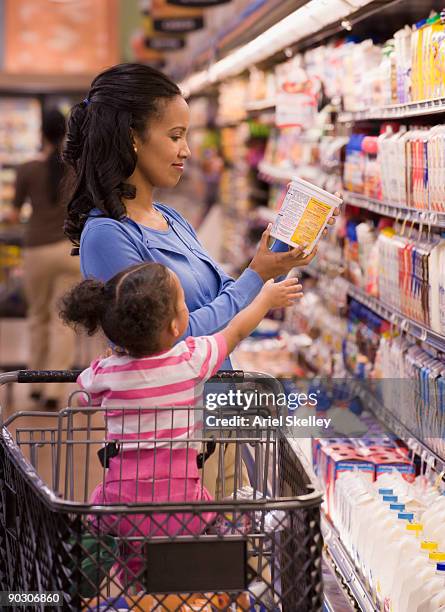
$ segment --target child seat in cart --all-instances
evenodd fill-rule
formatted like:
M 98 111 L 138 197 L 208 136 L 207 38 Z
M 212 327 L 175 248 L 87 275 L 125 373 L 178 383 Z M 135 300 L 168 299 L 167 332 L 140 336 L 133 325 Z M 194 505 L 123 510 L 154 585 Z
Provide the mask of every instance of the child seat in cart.
M 162 497 L 152 484 L 152 493 L 138 493 L 139 471 L 144 469 L 144 439 L 133 435 L 131 451 L 125 449 L 125 442 L 110 442 L 106 410 L 88 405 L 74 406 L 81 391 L 71 395 L 67 408 L 57 413 L 19 412 L 0 422 L 0 591 L 29 592 L 57 592 L 58 605 L 39 603 L 21 609 L 103 611 L 107 610 L 248 611 L 316 612 L 322 609 L 320 506 L 321 495 L 310 488 L 310 480 L 281 429 L 259 425 L 207 427 L 201 410 L 201 424 L 188 439 L 181 439 L 182 447 L 201 449 L 197 459 L 203 482 L 211 454 L 218 471 L 214 499 L 208 502 L 203 494 L 192 501 L 182 490 L 175 500 L 174 481 L 167 478 L 168 497 Z M 112 469 L 124 471 L 127 453 L 134 453 L 136 501 L 125 500 L 125 486 L 115 485 L 122 496 L 91 503 L 91 490 L 101 488 Z M 236 371 L 218 373 L 211 381 L 229 383 L 246 393 L 249 389 L 262 387 L 275 394 L 283 391 L 279 382 L 266 375 Z M 74 382 L 80 372 L 46 371 L 17 371 L 0 375 L 0 384 L 15 382 Z M 152 470 L 166 448 L 171 453 L 178 441 L 167 437 L 158 439 L 156 430 L 150 442 Z M 189 418 L 199 420 L 195 408 L 170 407 L 158 417 L 174 421 L 180 411 L 195 411 Z M 239 415 L 241 408 L 218 408 L 212 413 L 221 419 Z M 279 414 L 274 401 L 254 410 L 263 416 Z M 234 458 L 230 476 L 225 458 L 228 447 Z M 132 410 L 139 420 L 147 409 Z M 246 486 L 246 472 L 251 485 Z M 127 417 L 123 406 L 122 419 Z

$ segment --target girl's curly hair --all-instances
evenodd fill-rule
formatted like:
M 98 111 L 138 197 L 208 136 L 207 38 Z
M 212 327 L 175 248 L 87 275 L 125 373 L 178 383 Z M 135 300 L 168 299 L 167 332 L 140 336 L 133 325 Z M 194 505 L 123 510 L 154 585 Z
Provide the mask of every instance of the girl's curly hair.
M 176 286 L 168 268 L 159 263 L 142 263 L 133 266 L 117 274 L 106 283 L 96 280 L 88 279 L 83 281 L 70 290 L 62 299 L 60 305 L 60 316 L 64 322 L 74 327 L 82 327 L 92 336 L 100 327 L 110 341 L 133 357 L 144 357 L 160 351 L 160 334 L 174 317 L 177 295 Z
M 74 171 L 74 176 L 68 176 L 73 185 L 64 187 L 70 190 L 65 223 L 65 233 L 75 245 L 79 245 L 81 232 L 91 210 L 98 207 L 107 217 L 120 220 L 126 216 L 126 210 L 122 198 L 133 199 L 136 194 L 135 187 L 125 182 L 133 173 L 136 165 L 136 156 L 133 146 L 132 131 L 143 140 L 148 121 L 162 112 L 162 102 L 182 95 L 179 87 L 160 71 L 142 64 L 120 64 L 102 72 L 93 81 L 86 99 L 72 108 L 69 120 L 64 160 Z

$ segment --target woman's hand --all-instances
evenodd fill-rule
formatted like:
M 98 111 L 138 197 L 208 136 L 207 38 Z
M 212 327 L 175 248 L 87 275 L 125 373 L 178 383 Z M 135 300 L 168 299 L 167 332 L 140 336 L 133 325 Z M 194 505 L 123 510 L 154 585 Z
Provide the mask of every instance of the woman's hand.
M 303 252 L 307 245 L 303 245 L 297 248 L 290 249 L 286 252 L 273 252 L 269 250 L 269 243 L 271 223 L 263 233 L 256 253 L 249 267 L 257 272 L 264 282 L 272 278 L 287 275 L 289 271 L 295 267 L 300 267 L 308 265 L 314 258 L 317 252 L 317 245 L 309 255 L 305 256 Z M 340 208 L 335 208 L 333 215 L 328 221 L 328 226 L 333 226 L 336 222 L 336 218 L 341 212 Z M 324 228 L 323 237 L 327 234 L 329 228 Z M 341 193 L 335 192 L 336 197 L 342 198 Z
M 271 252 L 268 245 L 270 236 L 271 226 L 270 224 L 262 235 L 261 240 L 256 253 L 249 267 L 259 274 L 264 282 L 270 279 L 284 275 L 287 275 L 290 270 L 297 266 L 304 266 L 309 264 L 315 256 L 317 249 L 316 246 L 310 255 L 306 256 L 302 253 L 307 245 L 303 245 L 297 248 L 293 248 L 286 252 Z
M 296 300 L 303 297 L 302 285 L 298 284 L 298 278 L 289 278 L 277 283 L 272 280 L 266 282 L 258 296 L 259 299 L 264 300 L 269 309 L 279 308 L 292 306 Z
M 336 221 L 335 217 L 339 216 L 341 212 L 341 209 L 342 208 L 338 207 L 334 209 L 333 216 L 328 220 L 327 225 L 331 226 L 335 225 Z M 335 196 L 341 199 L 343 204 L 343 198 L 342 193 L 338 192 L 335 192 Z M 323 232 L 322 237 L 325 237 L 328 232 L 328 228 L 325 228 Z

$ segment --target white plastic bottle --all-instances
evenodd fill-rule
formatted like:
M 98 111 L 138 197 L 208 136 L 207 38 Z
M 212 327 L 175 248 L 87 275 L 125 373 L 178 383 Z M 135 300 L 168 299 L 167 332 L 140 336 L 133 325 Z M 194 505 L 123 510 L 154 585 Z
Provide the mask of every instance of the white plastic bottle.
M 445 506 L 441 506 L 440 510 L 438 509 L 435 515 L 432 515 L 431 512 L 425 512 L 422 517 L 422 521 L 424 525 L 425 536 L 430 539 L 439 542 L 439 548 L 445 550 Z
M 374 551 L 369 566 L 369 577 L 371 586 L 376 594 L 379 601 L 383 601 L 383 596 L 385 580 L 385 573 L 387 570 L 387 560 L 392 554 L 393 549 L 397 547 L 404 534 L 404 527 L 402 521 L 397 519 L 401 514 L 400 512 L 396 517 L 390 516 L 388 521 L 384 521 L 388 526 L 382 539 L 378 545 L 374 547 Z M 412 515 L 409 515 L 412 520 Z
M 373 586 L 373 570 L 376 565 L 375 559 L 379 556 L 387 538 L 390 529 L 394 526 L 396 519 L 387 506 L 380 504 L 380 507 L 376 509 L 371 523 L 360 545 L 361 555 L 361 563 L 359 567 L 364 576 L 368 579 L 369 583 Z M 379 533 L 379 537 L 375 536 Z
M 440 255 L 439 274 L 439 300 L 440 322 L 440 333 L 445 336 L 445 250 L 442 250 Z
M 445 562 L 445 553 L 439 552 L 430 553 L 428 561 L 420 571 L 411 577 L 410 582 L 404 581 L 404 588 L 402 591 L 398 602 L 395 601 L 394 612 L 404 612 L 417 610 L 417 607 L 428 594 L 425 590 L 425 585 L 430 579 L 435 577 L 437 564 Z
M 430 530 L 436 523 L 437 517 L 445 511 L 445 495 L 437 495 L 436 500 L 432 502 L 424 512 L 422 516 L 422 522 L 424 526 L 424 530 L 426 535 L 428 535 Z
M 417 609 L 417 612 L 436 612 L 441 604 L 445 604 L 445 563 L 438 563 L 436 567 L 436 575 L 439 579 L 439 584 L 432 580 L 428 581 L 424 588 L 430 592 L 420 604 Z
M 420 547 L 414 556 L 405 558 L 401 563 L 398 569 L 398 579 L 393 581 L 390 592 L 391 611 L 398 609 L 398 602 L 400 602 L 402 595 L 409 587 L 420 571 L 421 571 L 428 565 L 429 555 L 433 552 L 437 552 L 438 548 L 437 542 L 425 541 L 421 542 Z
M 381 573 L 381 589 L 383 601 L 390 602 L 395 582 L 400 579 L 399 569 L 403 559 L 409 558 L 413 558 L 418 554 L 420 545 L 423 526 L 419 523 L 409 523 L 405 526 L 405 530 L 400 539 L 391 549 L 384 560 Z
M 445 240 L 441 239 L 432 250 L 428 259 L 428 265 L 429 269 L 428 273 L 429 279 L 429 301 L 430 323 L 431 328 L 437 333 L 441 333 L 441 321 L 440 298 L 440 277 L 445 275 L 445 269 L 440 267 L 445 261 L 442 256 L 445 248 Z

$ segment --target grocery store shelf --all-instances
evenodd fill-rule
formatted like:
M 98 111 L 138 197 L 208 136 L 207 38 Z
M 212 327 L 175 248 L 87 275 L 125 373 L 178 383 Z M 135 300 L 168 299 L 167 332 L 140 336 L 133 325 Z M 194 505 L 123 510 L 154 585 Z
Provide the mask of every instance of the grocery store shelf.
M 445 336 L 437 333 L 418 322 L 405 316 L 404 314 L 377 298 L 369 295 L 363 290 L 349 282 L 345 280 L 348 295 L 369 308 L 384 319 L 400 328 L 404 332 L 418 339 L 439 352 L 445 353 Z M 311 277 L 318 278 L 323 275 L 323 271 L 319 270 L 311 265 L 300 269 Z
M 323 612 L 337 612 L 340 610 L 343 612 L 355 612 L 357 608 L 351 594 L 345 586 L 341 577 L 335 568 L 334 564 L 327 554 L 324 553 L 322 561 L 323 581 L 323 595 L 324 599 Z
M 294 178 L 296 170 L 289 168 L 281 168 L 272 164 L 268 163 L 264 161 L 261 161 L 258 166 L 259 174 L 263 177 L 266 182 L 277 183 L 281 183 L 286 184 Z
M 361 194 L 345 191 L 343 195 L 345 203 L 386 216 L 417 223 L 437 227 L 445 227 L 445 213 L 425 210 L 420 210 L 412 208 L 399 206 L 390 204 L 370 198 Z
M 370 296 L 363 290 L 349 283 L 347 291 L 349 296 L 355 299 L 369 308 L 386 320 L 398 326 L 402 331 L 411 335 L 432 347 L 441 352 L 445 352 L 445 337 L 424 326 L 416 321 L 405 316 L 405 315 L 384 302 L 374 297 Z
M 390 105 L 383 107 L 373 108 L 364 111 L 350 112 L 344 112 L 339 114 L 338 121 L 346 123 L 370 120 L 395 119 L 400 119 L 441 113 L 445 113 L 445 98 L 437 98 L 418 102 L 414 102 L 403 104 Z
M 261 178 L 266 182 L 274 184 L 282 184 L 284 185 L 295 179 L 297 176 L 316 183 L 322 172 L 320 168 L 308 165 L 302 165 L 295 168 L 282 168 L 266 162 L 265 161 L 261 161 L 258 166 L 258 172 Z
M 353 372 L 349 372 L 351 377 L 348 381 L 352 389 L 363 401 L 366 406 L 387 430 L 403 440 L 409 449 L 419 456 L 438 474 L 445 473 L 445 459 L 440 456 L 426 444 L 415 436 L 392 412 L 388 410 L 366 385 L 366 381 L 355 379 Z M 394 311 L 378 300 L 367 295 L 360 289 L 345 281 L 348 287 L 347 291 L 350 296 L 356 299 L 387 320 L 394 322 Z M 436 334 L 426 328 L 421 328 L 424 332 L 436 336 L 433 343 L 429 337 L 425 342 L 444 352 L 445 348 L 445 337 Z M 324 275 L 311 265 L 303 269 L 305 273 L 314 278 L 320 278 Z M 414 335 L 410 329 L 406 329 L 406 323 L 400 326 L 408 333 Z M 420 327 L 416 322 L 408 320 L 413 327 Z
M 352 389 L 362 399 L 366 406 L 381 423 L 388 430 L 394 434 L 407 445 L 408 448 L 423 459 L 437 474 L 445 473 L 445 459 L 441 457 L 436 453 L 426 444 L 418 438 L 394 415 L 384 406 L 366 386 L 366 381 L 357 380 L 351 380 Z
M 248 112 L 268 110 L 275 110 L 275 99 L 268 98 L 270 99 L 257 100 L 246 103 L 245 110 Z
M 363 580 L 357 571 L 344 546 L 337 531 L 322 512 L 321 524 L 324 541 L 327 546 L 327 558 L 336 568 L 346 586 L 353 596 L 362 612 L 374 612 L 376 609 L 371 596 L 368 592 Z

